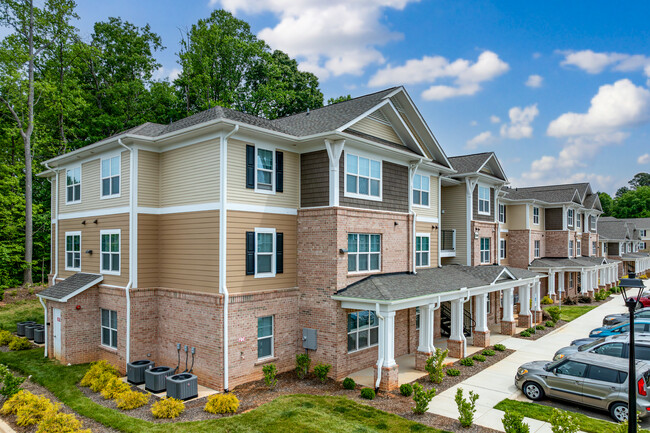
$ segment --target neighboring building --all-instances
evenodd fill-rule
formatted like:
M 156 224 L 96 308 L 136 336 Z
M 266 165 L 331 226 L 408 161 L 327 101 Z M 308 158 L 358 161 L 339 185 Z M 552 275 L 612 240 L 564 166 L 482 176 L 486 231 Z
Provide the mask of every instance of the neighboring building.
M 617 219 L 613 217 L 603 217 L 599 223 L 598 231 L 600 238 L 600 250 L 603 256 L 620 261 L 619 272 L 619 276 L 626 275 L 631 272 L 643 274 L 650 268 L 650 255 L 648 252 L 648 243 L 650 227 L 650 218 L 628 219 Z

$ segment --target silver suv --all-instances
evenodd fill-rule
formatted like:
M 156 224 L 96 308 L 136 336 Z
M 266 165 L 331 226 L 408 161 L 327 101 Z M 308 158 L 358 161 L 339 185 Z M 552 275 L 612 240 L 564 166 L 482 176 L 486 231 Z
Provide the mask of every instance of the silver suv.
M 515 384 L 530 400 L 539 400 L 546 396 L 565 400 L 582 405 L 607 410 L 614 420 L 621 422 L 628 418 L 627 395 L 628 359 L 619 358 L 591 353 L 576 353 L 556 361 L 536 361 L 524 364 L 518 368 L 515 379 Z M 636 410 L 641 418 L 648 416 L 650 408 L 650 400 L 647 383 L 650 378 L 650 363 L 646 361 L 636 361 L 637 405 Z
M 580 346 L 568 346 L 558 350 L 555 354 L 553 359 L 558 360 L 577 352 L 594 353 L 622 358 L 629 358 L 629 334 L 621 335 L 608 336 Z M 650 361 L 650 333 L 635 333 L 635 346 L 636 350 L 635 357 L 638 360 L 643 360 Z

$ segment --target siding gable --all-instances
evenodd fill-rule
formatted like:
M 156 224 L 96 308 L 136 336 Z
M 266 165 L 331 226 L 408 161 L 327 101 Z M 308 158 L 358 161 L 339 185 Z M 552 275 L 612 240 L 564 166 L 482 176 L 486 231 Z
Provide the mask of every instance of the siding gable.
M 382 113 L 378 111 L 375 112 L 359 121 L 348 128 L 346 131 L 355 131 L 381 139 L 395 144 L 404 145 L 404 144 L 399 137 L 390 123 Z

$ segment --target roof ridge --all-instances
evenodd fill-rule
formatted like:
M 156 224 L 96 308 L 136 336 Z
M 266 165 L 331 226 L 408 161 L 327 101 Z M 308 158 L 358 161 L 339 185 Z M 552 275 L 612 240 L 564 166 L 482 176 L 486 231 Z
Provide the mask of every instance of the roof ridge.
M 481 155 L 496 154 L 492 151 L 487 151 L 489 152 L 481 152 L 469 154 L 465 154 L 461 155 L 453 156 L 448 157 L 448 159 L 455 158 L 465 157 Z

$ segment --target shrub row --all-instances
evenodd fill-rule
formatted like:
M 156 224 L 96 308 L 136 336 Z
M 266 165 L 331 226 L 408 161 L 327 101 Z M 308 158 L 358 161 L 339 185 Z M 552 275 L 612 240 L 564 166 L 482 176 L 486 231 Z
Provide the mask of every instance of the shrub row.
M 23 427 L 38 425 L 37 433 L 55 432 L 70 433 L 91 433 L 90 429 L 82 429 L 82 422 L 77 419 L 74 415 L 61 413 L 59 404 L 54 404 L 44 396 L 37 396 L 26 390 L 21 390 L 5 402 L 0 411 L 3 415 L 16 415 L 16 424 Z
M 9 350 L 16 351 L 29 349 L 32 347 L 32 343 L 28 339 L 24 337 L 19 337 L 14 335 L 10 332 L 6 330 L 0 330 L 0 346 L 8 346 Z

